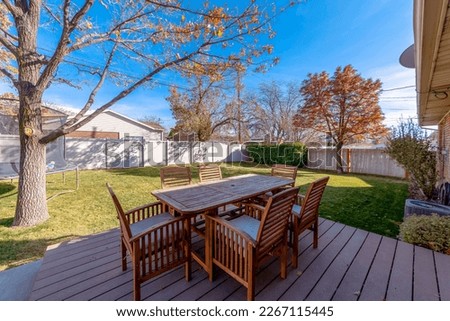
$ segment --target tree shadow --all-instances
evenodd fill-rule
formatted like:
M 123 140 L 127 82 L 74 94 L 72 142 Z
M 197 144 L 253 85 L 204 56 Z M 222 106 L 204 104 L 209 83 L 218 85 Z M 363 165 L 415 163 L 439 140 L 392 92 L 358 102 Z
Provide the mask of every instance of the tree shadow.
M 160 178 L 160 170 L 161 166 L 150 166 L 148 167 L 141 167 L 125 168 L 109 169 L 108 172 L 117 175 L 131 176 Z
M 1 218 L 0 221 L 0 226 L 9 227 L 11 227 L 13 223 L 14 219 L 15 218 L 11 217 L 9 218 Z
M 0 183 L 0 195 L 3 195 L 9 193 L 17 188 L 18 187 L 11 183 Z M 4 197 L 11 196 L 9 195 L 5 196 L 2 197 Z
M 61 237 L 51 238 L 46 238 L 31 240 L 17 240 L 13 239 L 3 240 L 0 241 L 0 265 L 5 265 L 7 269 L 16 267 L 33 261 L 43 257 L 48 246 L 67 241 L 71 239 L 80 237 L 80 235 L 66 235 Z

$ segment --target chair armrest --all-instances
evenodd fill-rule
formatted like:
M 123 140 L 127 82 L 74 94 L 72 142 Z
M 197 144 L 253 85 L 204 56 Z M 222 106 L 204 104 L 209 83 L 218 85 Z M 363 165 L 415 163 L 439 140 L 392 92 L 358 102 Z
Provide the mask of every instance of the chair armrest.
M 130 238 L 130 243 L 135 242 L 145 238 L 146 236 L 151 234 L 153 233 L 157 233 L 158 230 L 162 230 L 167 227 L 172 226 L 174 226 L 180 223 L 180 221 L 186 220 L 190 222 L 188 218 L 186 217 L 175 217 L 172 219 L 156 224 L 152 226 L 146 230 L 141 232 L 142 233 L 137 234 Z M 188 232 L 190 232 L 190 228 L 189 227 Z
M 265 207 L 259 204 L 253 203 L 245 203 L 244 205 L 246 210 L 251 208 L 255 210 L 262 211 L 264 211 Z
M 244 209 L 244 214 L 253 218 L 258 219 L 256 220 L 261 220 L 261 218 L 265 208 L 262 206 L 258 204 L 254 203 L 246 203 Z
M 229 223 L 229 222 L 233 222 L 224 219 L 218 216 L 206 216 L 206 220 L 208 225 L 213 229 L 213 233 L 217 231 L 214 230 L 219 229 L 224 230 L 226 231 L 221 234 L 229 236 L 233 234 L 233 238 L 236 234 L 237 235 L 244 239 L 247 243 L 251 244 L 254 247 L 256 247 L 256 242 L 249 234 L 242 230 L 236 227 Z
M 160 202 L 153 202 L 155 203 L 151 203 L 140 206 L 129 210 L 125 212 L 125 215 L 130 225 L 131 224 L 137 222 L 150 217 L 158 215 L 162 213 L 163 213 L 162 208 L 162 203 Z
M 296 204 L 302 206 L 305 198 L 305 195 L 299 194 L 298 193 L 296 200 Z

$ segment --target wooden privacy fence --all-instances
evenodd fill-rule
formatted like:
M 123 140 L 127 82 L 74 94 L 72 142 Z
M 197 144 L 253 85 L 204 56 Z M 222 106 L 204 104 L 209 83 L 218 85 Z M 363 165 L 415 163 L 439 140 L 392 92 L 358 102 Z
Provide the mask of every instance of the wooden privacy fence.
M 406 171 L 382 149 L 358 148 L 342 148 L 343 170 L 350 173 L 358 173 L 369 174 L 402 178 L 406 178 Z M 308 148 L 308 168 L 327 170 L 336 170 L 336 153 L 334 148 Z

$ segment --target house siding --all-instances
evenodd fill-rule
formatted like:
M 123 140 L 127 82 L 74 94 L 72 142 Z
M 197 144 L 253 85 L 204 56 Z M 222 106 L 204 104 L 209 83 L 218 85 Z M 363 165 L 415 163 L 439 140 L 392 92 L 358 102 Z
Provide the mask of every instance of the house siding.
M 146 140 L 162 140 L 162 131 L 156 130 L 152 130 L 146 127 L 130 122 L 130 120 L 115 113 L 110 113 L 107 111 L 100 114 L 92 120 L 87 124 L 78 129 L 78 131 L 83 132 L 94 132 L 96 133 L 101 132 L 118 133 L 119 137 L 117 138 L 122 138 L 126 136 L 135 136 L 142 137 Z
M 440 152 L 438 156 L 438 164 L 439 178 L 443 181 L 450 181 L 450 163 L 449 159 L 450 147 L 450 113 L 442 120 L 438 127 L 439 131 L 439 148 Z

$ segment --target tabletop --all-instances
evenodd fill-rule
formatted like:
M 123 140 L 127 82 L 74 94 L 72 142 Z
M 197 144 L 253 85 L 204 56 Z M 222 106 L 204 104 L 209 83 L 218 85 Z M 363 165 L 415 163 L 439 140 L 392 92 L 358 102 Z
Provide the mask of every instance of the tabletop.
M 293 183 L 294 180 L 275 176 L 251 174 L 235 176 L 212 182 L 202 183 L 167 189 L 154 190 L 152 193 L 157 199 L 178 211 L 180 214 L 194 214 L 218 208 L 224 205 L 241 201 L 273 190 Z

